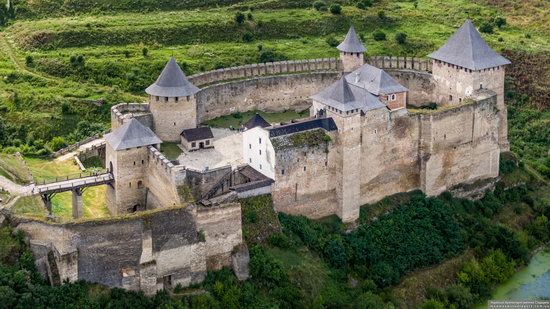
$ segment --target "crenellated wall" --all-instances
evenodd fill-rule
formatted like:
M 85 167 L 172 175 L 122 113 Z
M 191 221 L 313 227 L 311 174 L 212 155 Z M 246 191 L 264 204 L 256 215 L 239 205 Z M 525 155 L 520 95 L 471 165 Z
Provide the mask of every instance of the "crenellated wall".
M 176 206 L 184 203 L 177 190 L 179 184 L 184 183 L 186 176 L 184 167 L 180 166 L 175 166 L 161 153 L 155 148 L 149 145 L 148 150 L 148 165 L 145 184 L 147 188 L 147 194 L 146 201 L 147 209 L 151 209 L 163 207 Z

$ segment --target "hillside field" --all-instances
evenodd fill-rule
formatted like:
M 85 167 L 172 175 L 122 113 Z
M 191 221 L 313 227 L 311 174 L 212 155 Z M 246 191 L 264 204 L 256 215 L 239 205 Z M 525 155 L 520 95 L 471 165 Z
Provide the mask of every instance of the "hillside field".
M 40 306 L 32 300 L 40 300 L 52 307 L 75 306 L 169 308 L 181 306 L 190 308 L 289 307 L 446 308 L 467 308 L 488 298 L 492 289 L 518 267 L 524 265 L 530 251 L 550 239 L 550 199 L 548 185 L 550 173 L 550 2 L 543 0 L 409 0 L 341 0 L 341 13 L 332 13 L 329 7 L 338 1 L 324 0 L 326 9 L 314 9 L 314 0 L 13 0 L 15 16 L 0 26 L 0 175 L 24 185 L 31 180 L 24 166 L 12 154 L 21 152 L 36 181 L 79 172 L 72 163 L 61 167 L 44 158 L 52 152 L 109 128 L 111 106 L 123 102 L 146 102 L 145 88 L 154 82 L 170 56 L 174 55 L 187 76 L 210 70 L 260 62 L 338 57 L 336 47 L 352 23 L 367 47 L 367 57 L 376 55 L 424 57 L 439 47 L 469 17 L 491 47 L 513 61 L 508 69 L 505 88 L 509 122 L 509 138 L 513 154 L 504 155 L 500 171 L 505 175 L 494 194 L 474 203 L 445 195 L 431 199 L 417 192 L 396 195 L 362 208 L 360 227 L 351 234 L 334 218 L 319 221 L 274 214 L 268 196 L 243 201 L 244 235 L 250 250 L 253 279 L 239 284 L 227 269 L 209 274 L 206 282 L 195 289 L 175 291 L 173 296 L 161 293 L 152 298 L 82 283 L 57 288 L 49 287 L 36 278 L 22 238 L 13 237 L 8 228 L 0 228 L 0 278 L 12 278 L 0 284 L 0 298 L 7 307 L 14 298 L 24 307 Z M 108 211 L 98 197 L 105 195 L 101 188 L 87 191 L 84 217 L 106 216 Z M 44 218 L 45 214 L 38 199 L 20 199 L 15 211 Z M 222 116 L 207 123 L 219 127 L 238 126 L 254 112 Z M 54 201 L 54 211 L 64 220 L 70 218 L 70 194 L 59 194 Z M 424 233 L 411 222 L 430 225 L 434 211 L 453 229 L 440 225 Z M 416 231 L 425 243 L 414 243 L 402 227 Z M 172 158 L 178 155 L 177 149 L 169 144 L 164 151 Z M 402 244 L 403 250 L 396 253 L 388 244 Z M 290 112 L 273 118 L 298 117 L 302 115 Z M 405 42 L 395 40 L 398 33 L 406 34 Z M 23 270 L 29 279 L 19 285 Z M 382 241 L 370 237 L 383 234 Z M 27 292 L 39 297 L 23 297 Z M 14 257 L 2 254 L 9 251 Z

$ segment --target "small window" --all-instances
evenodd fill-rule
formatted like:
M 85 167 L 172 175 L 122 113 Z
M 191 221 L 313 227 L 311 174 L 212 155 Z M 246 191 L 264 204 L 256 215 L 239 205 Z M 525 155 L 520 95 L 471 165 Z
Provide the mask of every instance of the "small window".
M 178 102 L 179 98 L 177 97 L 175 97 L 175 102 Z
M 325 161 L 325 166 L 328 166 L 328 161 Z
M 188 102 L 190 100 L 190 96 L 187 96 L 186 99 Z
M 483 84 L 480 84 L 480 85 L 479 89 L 483 89 Z
M 143 183 L 140 179 L 140 181 L 138 181 L 138 188 L 143 188 Z
M 262 164 L 260 164 L 259 167 L 259 169 L 262 169 Z
M 304 166 L 303 169 L 303 171 L 306 171 L 306 166 Z
M 143 165 L 144 164 L 144 160 L 141 160 L 141 164 Z
M 136 164 L 135 160 L 133 163 L 134 167 Z
M 262 140 L 261 142 L 261 138 L 259 138 L 259 144 L 261 144 Z
M 167 97 L 165 97 L 165 102 L 168 102 L 169 98 Z
M 249 149 L 251 149 L 251 144 L 249 144 Z
M 210 140 L 206 140 L 205 144 L 208 145 L 210 145 Z
M 174 122 L 173 125 L 176 126 L 176 122 Z
M 281 171 L 282 176 L 283 174 L 284 176 L 285 171 L 283 168 Z
M 129 182 L 129 188 L 131 188 L 131 182 Z
M 196 147 L 196 142 L 192 142 L 191 145 L 191 147 L 194 147 L 192 148 Z
M 250 157 L 249 159 L 249 163 L 252 163 L 252 159 Z
M 259 155 L 263 154 L 262 153 L 261 149 L 260 151 L 259 149 Z
M 395 101 L 396 99 L 396 94 L 391 94 L 389 97 L 389 101 Z
M 453 99 L 452 95 L 449 95 L 449 101 L 452 101 Z
M 159 102 L 160 97 L 158 96 L 155 97 L 157 102 L 158 100 Z

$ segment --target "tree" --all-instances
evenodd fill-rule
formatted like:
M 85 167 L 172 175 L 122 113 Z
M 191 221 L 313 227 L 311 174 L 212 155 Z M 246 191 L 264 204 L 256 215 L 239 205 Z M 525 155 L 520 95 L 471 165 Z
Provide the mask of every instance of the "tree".
M 373 34 L 373 39 L 376 41 L 382 41 L 386 40 L 386 34 L 380 30 L 376 30 Z
M 254 40 L 254 36 L 253 35 L 250 31 L 246 31 L 243 35 L 242 40 L 243 38 L 243 42 L 252 42 Z
M 13 0 L 8 0 L 7 3 L 7 14 L 8 18 L 15 19 L 15 9 L 14 5 Z
M 373 3 L 372 0 L 359 0 L 361 1 L 357 2 L 356 7 L 360 9 L 366 10 L 367 8 L 371 7 Z
M 331 36 L 326 38 L 326 42 L 329 46 L 334 47 L 338 46 L 339 45 L 339 41 L 333 37 Z
M 273 62 L 286 60 L 285 56 L 271 49 L 264 49 L 260 51 L 259 56 L 259 62 L 262 63 Z
M 341 14 L 342 8 L 340 4 L 336 3 L 332 4 L 331 4 L 329 9 L 332 14 L 337 15 Z
M 55 151 L 59 150 L 66 146 L 66 143 L 64 138 L 60 136 L 56 136 L 51 140 L 50 145 L 54 152 Z
M 400 32 L 395 35 L 395 39 L 398 44 L 404 44 L 406 43 L 407 35 L 405 33 L 401 32 Z
M 377 15 L 380 20 L 384 21 L 388 18 L 387 17 L 384 11 L 382 10 L 378 12 Z
M 5 6 L 0 4 L 0 26 L 4 26 L 7 23 L 8 19 L 8 14 L 7 10 Z
M 493 25 L 487 22 L 484 22 L 479 29 L 479 31 L 484 33 L 491 34 L 493 33 Z
M 8 138 L 7 129 L 5 123 L 6 123 L 4 119 L 0 116 L 0 146 L 2 145 L 6 145 Z
M 31 67 L 35 64 L 34 63 L 32 55 L 27 55 L 25 59 L 25 60 L 27 67 Z
M 238 24 L 241 24 L 245 21 L 245 17 L 244 13 L 240 12 L 237 12 L 234 18 L 235 20 Z
M 148 52 L 149 52 L 147 47 L 143 47 L 142 52 L 143 57 L 147 57 L 148 56 Z
M 500 16 L 495 18 L 495 25 L 499 28 L 500 28 L 505 25 L 507 24 L 507 22 L 505 18 Z
M 318 0 L 313 3 L 313 7 L 318 11 L 323 11 L 327 9 L 327 5 L 325 1 Z

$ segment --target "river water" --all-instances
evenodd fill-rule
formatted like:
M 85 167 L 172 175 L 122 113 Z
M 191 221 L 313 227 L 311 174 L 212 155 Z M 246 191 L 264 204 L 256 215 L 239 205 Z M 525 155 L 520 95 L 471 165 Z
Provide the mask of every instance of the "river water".
M 529 264 L 505 283 L 501 285 L 496 289 L 491 298 L 495 300 L 525 300 L 550 299 L 550 247 L 547 248 L 539 252 L 530 260 Z

